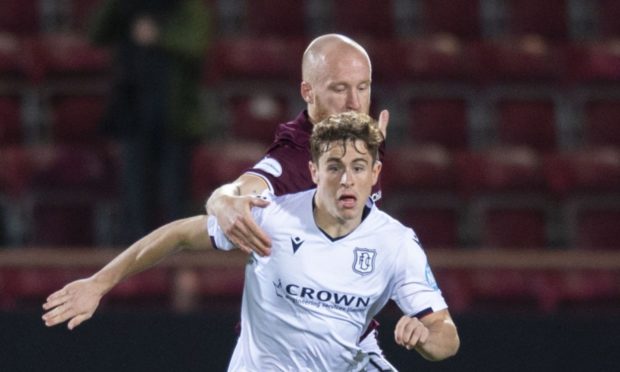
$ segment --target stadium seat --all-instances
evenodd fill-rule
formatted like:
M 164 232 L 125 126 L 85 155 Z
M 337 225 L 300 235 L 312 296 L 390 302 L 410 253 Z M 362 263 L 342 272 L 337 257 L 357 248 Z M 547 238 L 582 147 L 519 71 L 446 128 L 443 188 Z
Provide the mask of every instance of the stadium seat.
M 20 205 L 25 216 L 26 226 L 25 236 L 21 238 L 25 244 L 89 246 L 110 242 L 112 238 L 111 221 L 114 204 L 113 200 L 117 192 L 117 161 L 107 148 L 88 146 L 73 146 L 45 145 L 28 149 L 31 173 L 23 194 L 14 201 Z
M 398 70 L 402 70 L 407 78 L 416 81 L 427 81 L 427 80 L 452 82 L 457 81 L 476 81 L 483 73 L 481 63 L 481 52 L 479 43 L 460 40 L 452 35 L 446 34 L 438 34 L 421 38 L 404 38 L 399 40 L 398 53 L 394 55 L 398 60 Z
M 568 66 L 566 76 L 567 81 L 571 83 L 614 83 L 620 81 L 620 42 L 616 39 L 598 39 L 577 44 L 573 44 L 568 48 L 567 55 Z
M 261 37 L 298 37 L 303 38 L 307 33 L 307 18 L 305 12 L 305 7 L 300 3 L 286 1 L 284 2 L 276 0 L 254 0 L 250 1 L 244 1 L 245 5 L 243 19 L 246 34 Z
M 417 232 L 422 244 L 426 247 L 456 247 L 459 243 L 460 204 L 455 195 L 455 173 L 450 152 L 440 145 L 405 145 L 395 148 L 390 148 L 385 157 L 382 176 L 382 188 L 384 197 L 381 201 L 383 207 Z
M 338 32 L 355 38 L 362 37 L 370 37 L 382 39 L 388 39 L 396 37 L 396 28 L 394 12 L 394 5 L 392 0 L 379 1 L 367 0 L 341 0 L 330 2 L 332 9 L 332 24 L 330 28 L 330 32 Z
M 519 37 L 506 37 L 493 40 L 486 40 L 481 46 L 483 64 L 487 73 L 482 77 L 489 82 L 531 82 L 538 83 L 544 81 L 556 81 L 563 77 L 566 71 L 564 55 L 565 49 L 563 44 L 552 43 L 538 35 L 528 35 Z
M 36 39 L 36 44 L 38 56 L 36 63 L 38 76 L 34 79 L 54 79 L 79 78 L 78 82 L 84 82 L 89 83 L 88 78 L 97 79 L 106 79 L 110 70 L 112 60 L 109 51 L 104 48 L 94 46 L 84 35 L 76 33 L 49 33 L 41 36 Z
M 469 143 L 468 122 L 468 103 L 464 98 L 438 97 L 413 97 L 409 102 L 409 117 L 408 132 L 410 140 L 415 144 L 434 144 L 443 146 L 450 150 L 462 150 L 468 147 Z
M 240 140 L 251 140 L 263 142 L 269 144 L 274 138 L 274 134 L 277 124 L 290 120 L 288 97 L 281 95 L 258 94 L 246 95 L 232 96 L 228 103 L 231 119 L 229 128 L 233 137 Z
M 59 94 L 50 97 L 50 126 L 52 138 L 55 143 L 72 143 L 79 144 L 96 143 L 101 142 L 103 138 L 99 129 L 104 112 L 107 98 L 103 95 L 77 95 Z
M 597 17 L 598 31 L 598 37 L 604 39 L 611 39 L 620 37 L 620 24 L 617 19 L 620 19 L 620 4 L 615 0 L 598 0 L 596 1 L 598 8 Z
M 497 143 L 501 144 L 519 146 L 527 146 L 541 152 L 555 151 L 558 146 L 558 135 L 556 127 L 556 122 L 555 105 L 553 99 L 541 98 L 530 98 L 507 97 L 499 99 L 495 104 Z
M 254 36 L 244 37 L 240 36 L 217 39 L 213 47 L 213 58 L 211 75 L 213 80 L 236 81 L 247 79 L 280 79 L 288 81 L 298 81 L 300 77 L 299 63 L 291 63 L 291 61 L 300 61 L 300 57 L 305 49 L 305 40 L 297 38 L 258 37 Z
M 474 270 L 468 274 L 468 288 L 470 292 L 470 311 L 508 310 L 513 311 L 554 311 L 557 303 L 555 291 L 559 290 L 553 276 L 546 272 L 542 271 L 531 272 L 526 270 L 510 269 L 498 269 L 494 270 Z
M 509 36 L 522 36 L 530 34 L 540 35 L 545 38 L 556 40 L 563 40 L 568 38 L 568 6 L 566 0 L 549 0 L 545 1 L 531 0 L 509 0 L 506 11 L 508 19 Z
M 138 308 L 150 306 L 166 307 L 170 305 L 172 291 L 173 285 L 172 274 L 169 269 L 162 267 L 156 267 L 140 273 L 127 279 L 115 286 L 103 299 L 103 305 L 108 308 L 113 307 L 117 309 Z
M 20 145 L 7 145 L 0 147 L 0 193 L 6 197 L 11 198 L 18 198 L 24 194 L 30 184 L 33 174 L 33 166 L 31 158 L 32 156 L 27 147 Z
M 191 187 L 193 199 L 200 202 L 202 204 L 206 195 L 210 195 L 213 190 L 223 184 L 233 181 L 244 171 L 256 163 L 263 155 L 267 148 L 263 143 L 244 141 L 226 140 L 224 141 L 206 143 L 201 145 L 195 149 L 192 159 L 191 170 Z
M 590 249 L 604 248 L 609 249 L 616 249 L 620 247 L 617 238 L 617 232 L 620 228 L 620 150 L 616 147 L 594 147 L 548 155 L 545 160 L 545 173 L 549 187 L 560 197 L 563 208 L 563 216 L 568 235 L 568 242 L 571 247 Z
M 584 110 L 583 133 L 583 146 L 615 146 L 620 148 L 620 100 L 616 99 L 597 99 L 586 102 Z
M 21 102 L 21 98 L 14 96 L 0 96 L 0 121 L 0 146 L 22 143 L 23 137 Z
M 533 150 L 525 147 L 510 147 L 502 146 L 483 151 L 458 153 L 455 157 L 460 191 L 468 201 L 465 225 L 469 235 L 467 239 L 472 243 L 492 247 L 515 248 L 539 248 L 549 245 L 554 238 L 549 228 L 553 214 L 553 205 L 547 200 L 541 160 Z
M 481 26 L 480 5 L 478 0 L 425 0 L 421 2 L 422 14 L 423 32 L 427 35 L 445 33 L 454 35 L 461 39 L 468 39 L 473 40 L 481 38 Z
M 0 74 L 5 82 L 9 79 L 19 77 L 23 78 L 25 74 L 27 64 L 25 64 L 28 60 L 27 55 L 26 44 L 23 39 L 13 34 L 7 33 L 3 33 L 0 28 Z
M 32 35 L 41 31 L 40 18 L 40 1 L 36 0 L 24 0 L 22 1 L 4 1 L 0 2 L 0 32 L 7 32 L 22 35 Z

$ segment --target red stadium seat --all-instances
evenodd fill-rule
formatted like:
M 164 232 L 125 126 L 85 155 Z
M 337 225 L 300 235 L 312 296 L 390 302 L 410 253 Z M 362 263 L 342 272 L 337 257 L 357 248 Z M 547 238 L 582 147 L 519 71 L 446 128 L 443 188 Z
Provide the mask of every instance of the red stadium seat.
M 558 145 L 558 135 L 556 125 L 555 105 L 553 100 L 543 98 L 539 99 L 519 98 L 504 98 L 495 103 L 495 108 L 497 115 L 497 120 L 496 124 L 497 132 L 498 144 L 514 145 L 519 146 L 527 146 L 541 152 L 554 151 Z
M 244 24 L 248 35 L 253 35 L 261 37 L 304 37 L 306 34 L 306 16 L 303 4 L 291 1 L 265 0 L 254 0 L 245 2 Z
M 108 50 L 104 48 L 94 46 L 84 35 L 75 33 L 51 33 L 44 35 L 36 40 L 38 57 L 36 61 L 40 79 L 65 78 L 77 77 L 81 79 L 90 78 L 106 78 L 111 66 L 111 56 Z
M 567 81 L 571 82 L 592 83 L 614 83 L 620 81 L 620 53 L 618 53 L 620 46 L 620 42 L 616 39 L 612 39 L 606 40 L 600 39 L 596 40 L 574 44 L 569 48 L 566 60 L 568 61 Z
M 21 101 L 20 97 L 10 96 L 0 96 L 0 121 L 0 145 L 16 144 L 21 143 L 23 137 Z
M 203 203 L 205 195 L 209 195 L 214 189 L 224 184 L 235 180 L 244 171 L 254 165 L 257 161 L 261 159 L 267 148 L 263 143 L 258 142 L 238 141 L 231 140 L 217 142 L 207 143 L 200 146 L 194 151 L 191 168 L 191 186 L 192 194 L 194 199 Z
M 477 39 L 481 37 L 481 28 L 480 5 L 478 0 L 426 0 L 421 3 L 422 11 L 422 20 L 424 32 L 426 34 L 446 33 L 455 35 L 460 38 L 467 39 Z
M 382 170 L 382 185 L 387 191 L 387 196 L 394 192 L 407 192 L 454 191 L 456 183 L 456 174 L 451 153 L 445 147 L 434 145 L 402 145 L 402 146 L 389 149 L 386 153 Z
M 18 198 L 28 191 L 33 175 L 33 168 L 32 153 L 24 146 L 18 145 L 0 146 L 0 193 L 10 198 Z
M 620 100 L 616 99 L 601 99 L 599 100 L 591 100 L 585 103 L 584 116 L 583 141 L 585 146 L 615 146 L 620 148 Z
M 30 35 L 35 34 L 41 31 L 40 26 L 40 10 L 41 12 L 40 3 L 38 0 L 25 0 L 21 1 L 0 1 L 0 32 L 6 32 L 24 35 Z
M 50 123 L 52 138 L 57 143 L 72 143 L 81 144 L 101 142 L 103 138 L 99 129 L 101 120 L 104 113 L 106 102 L 106 97 L 102 95 L 63 95 L 59 94 L 50 98 L 51 123 Z
M 545 166 L 547 181 L 554 192 L 561 197 L 566 228 L 569 232 L 569 243 L 572 247 L 591 249 L 603 248 L 610 249 L 620 248 L 617 237 L 617 232 L 620 228 L 620 150 L 614 147 L 599 147 L 549 155 L 545 160 Z
M 414 229 L 425 247 L 456 247 L 459 243 L 460 204 L 454 194 L 455 188 L 455 173 L 451 155 L 446 149 L 440 146 L 426 145 L 412 145 L 395 148 L 390 148 L 385 157 L 382 176 L 382 188 L 384 192 L 384 197 L 381 202 L 383 207 L 404 223 Z
M 579 194 L 588 194 L 592 195 L 618 192 L 620 188 L 620 149 L 613 147 L 593 147 L 550 154 L 545 157 L 544 163 L 546 182 L 554 193 L 563 197 Z
M 459 232 L 460 215 L 458 210 L 453 203 L 447 203 L 443 206 L 438 202 L 434 205 L 431 203 L 422 203 L 418 204 L 414 202 L 408 203 L 404 198 L 400 200 L 405 206 L 394 212 L 394 216 L 402 223 L 406 226 L 410 227 L 416 232 L 421 244 L 424 248 L 456 248 L 461 244 Z
M 620 19 L 620 4 L 615 0 L 597 0 L 598 12 L 597 11 L 598 19 L 599 38 L 608 39 L 620 37 L 620 24 L 617 19 Z
M 568 38 L 568 9 L 566 0 L 549 0 L 545 1 L 531 0 L 509 0 L 507 7 L 509 34 L 513 36 L 521 36 L 531 34 L 541 35 L 546 38 L 559 40 Z
M 360 37 L 372 37 L 376 38 L 389 39 L 396 36 L 396 27 L 394 13 L 394 5 L 392 0 L 379 1 L 367 0 L 341 0 L 331 2 L 332 10 L 332 31 L 345 34 L 355 38 Z
M 478 80 L 484 72 L 481 63 L 481 51 L 479 43 L 460 40 L 452 35 L 444 34 L 437 34 L 428 37 L 420 38 L 406 38 L 399 41 L 399 47 L 396 56 L 399 65 L 398 70 L 402 70 L 407 78 L 417 80 L 449 81 L 447 82 Z
M 529 82 L 556 81 L 563 77 L 566 71 L 565 60 L 565 49 L 562 44 L 551 43 L 538 35 L 528 35 L 520 37 L 509 37 L 486 41 L 482 44 L 483 58 L 483 63 L 487 72 L 483 78 L 491 81 L 508 82 L 522 81 Z
M 97 244 L 102 240 L 110 241 L 111 237 L 102 235 L 98 228 L 110 225 L 112 202 L 113 197 L 116 193 L 116 175 L 117 167 L 116 159 L 104 148 L 53 145 L 28 149 L 30 173 L 29 180 L 20 198 L 15 200 L 21 207 L 26 218 L 27 230 L 22 243 L 42 245 L 60 245 L 91 246 Z
M 409 136 L 414 144 L 435 144 L 443 146 L 450 150 L 461 150 L 467 148 L 469 135 L 468 130 L 468 102 L 463 98 L 451 98 L 417 97 L 410 100 L 409 107 L 410 116 L 409 125 Z
M 240 140 L 251 140 L 263 142 L 269 144 L 274 138 L 274 134 L 277 124 L 290 120 L 288 97 L 263 94 L 235 96 L 231 97 L 228 104 L 231 117 L 230 127 L 232 136 Z
M 559 291 L 554 277 L 546 272 L 530 272 L 526 270 L 510 269 L 499 269 L 495 270 L 478 270 L 471 272 L 468 278 L 470 294 L 470 311 L 508 310 L 515 311 L 531 310 L 554 311 L 557 304 L 556 291 Z
M 278 79 L 298 81 L 300 77 L 299 65 L 290 61 L 299 61 L 305 49 L 305 40 L 297 38 L 280 38 L 272 37 L 262 38 L 253 36 L 251 37 L 238 37 L 224 38 L 217 41 L 213 47 L 214 60 L 211 64 L 212 68 L 211 74 L 213 79 L 222 79 L 229 81 L 248 79 Z
M 29 61 L 28 54 L 27 44 L 24 39 L 8 33 L 4 34 L 0 31 L 0 74 L 6 82 L 9 79 L 18 77 L 23 78 L 26 72 L 27 66 L 27 62 Z
M 499 147 L 482 152 L 462 153 L 457 154 L 456 159 L 460 189 L 469 200 L 466 226 L 471 235 L 469 239 L 474 243 L 492 247 L 539 248 L 550 244 L 552 238 L 548 232 L 548 228 L 552 214 L 552 207 L 545 197 L 546 191 L 541 161 L 533 150 L 522 147 Z

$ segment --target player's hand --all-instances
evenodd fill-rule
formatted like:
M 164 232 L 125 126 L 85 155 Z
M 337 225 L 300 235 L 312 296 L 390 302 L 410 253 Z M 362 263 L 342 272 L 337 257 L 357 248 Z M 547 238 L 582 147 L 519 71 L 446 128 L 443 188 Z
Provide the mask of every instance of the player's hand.
M 43 309 L 47 311 L 42 317 L 46 326 L 51 327 L 69 320 L 67 327 L 70 331 L 83 322 L 91 318 L 97 308 L 102 297 L 105 292 L 104 286 L 96 282 L 92 277 L 71 282 L 61 289 L 51 294 L 43 305 Z
M 221 203 L 215 209 L 213 213 L 217 219 L 219 225 L 231 242 L 246 253 L 250 253 L 255 252 L 261 256 L 268 256 L 271 252 L 271 240 L 267 235 L 256 223 L 251 212 L 252 207 L 258 207 L 265 208 L 270 202 L 255 196 L 221 196 Z
M 383 134 L 384 140 L 387 138 L 387 130 L 389 119 L 389 111 L 387 110 L 382 110 L 380 113 L 378 123 L 379 128 L 382 134 Z
M 424 344 L 429 339 L 429 330 L 419 319 L 415 317 L 403 316 L 398 322 L 395 328 L 395 342 L 409 350 L 415 348 L 416 346 Z

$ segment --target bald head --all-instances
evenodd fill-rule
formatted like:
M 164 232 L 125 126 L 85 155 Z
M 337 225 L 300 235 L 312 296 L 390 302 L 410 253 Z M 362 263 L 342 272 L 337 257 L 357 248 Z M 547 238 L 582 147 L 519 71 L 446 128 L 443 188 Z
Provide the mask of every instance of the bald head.
M 300 85 L 300 92 L 302 97 L 307 104 L 307 110 L 310 121 L 316 123 L 331 115 L 349 111 L 353 111 L 368 114 L 370 103 L 371 67 L 369 56 L 360 44 L 345 36 L 337 34 L 327 34 L 313 40 L 304 53 L 302 63 L 302 81 Z
M 364 48 L 359 44 L 350 38 L 346 36 L 338 34 L 327 34 L 315 38 L 309 45 L 303 55 L 302 62 L 302 80 L 312 83 L 321 78 L 322 71 L 327 68 L 338 59 L 346 55 L 356 54 L 364 60 L 370 68 L 370 59 Z

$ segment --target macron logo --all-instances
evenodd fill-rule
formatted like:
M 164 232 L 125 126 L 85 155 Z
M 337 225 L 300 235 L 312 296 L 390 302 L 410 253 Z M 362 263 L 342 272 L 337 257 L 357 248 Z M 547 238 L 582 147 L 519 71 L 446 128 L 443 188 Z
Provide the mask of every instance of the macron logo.
M 293 252 L 296 253 L 296 252 L 304 242 L 300 237 L 293 237 L 295 238 L 291 238 L 292 248 L 293 248 Z

